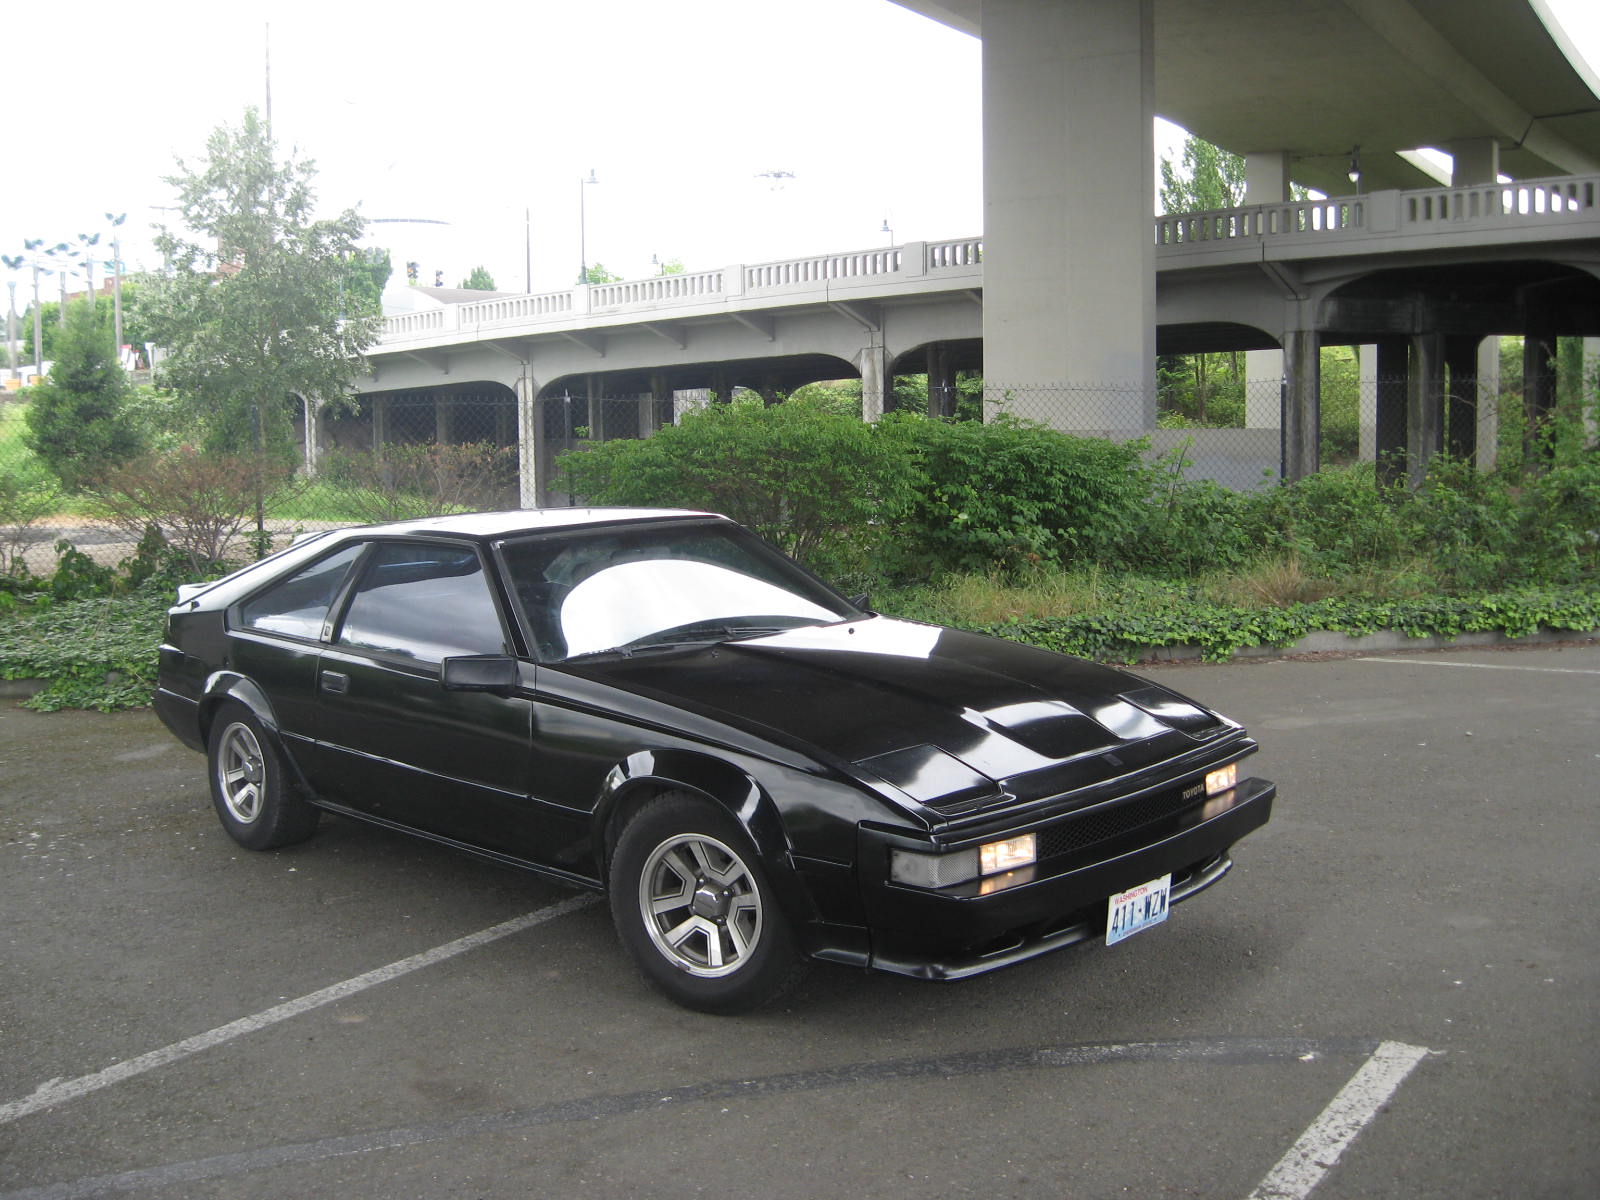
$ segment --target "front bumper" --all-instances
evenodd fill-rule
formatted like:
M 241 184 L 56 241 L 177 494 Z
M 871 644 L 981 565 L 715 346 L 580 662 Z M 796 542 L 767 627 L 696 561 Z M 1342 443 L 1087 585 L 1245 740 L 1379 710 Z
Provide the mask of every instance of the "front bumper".
M 1168 873 L 1172 875 L 1171 903 L 1188 899 L 1221 879 L 1231 867 L 1230 847 L 1269 819 L 1277 787 L 1266 780 L 1246 779 L 1233 788 L 1232 804 L 1210 816 L 1203 805 L 1097 845 L 1042 860 L 1010 886 L 983 895 L 978 883 L 938 891 L 890 884 L 873 866 L 885 862 L 896 839 L 863 828 L 860 864 L 878 882 L 866 885 L 864 899 L 871 936 L 870 968 L 927 979 L 954 980 L 986 972 L 1104 935 L 1109 896 Z

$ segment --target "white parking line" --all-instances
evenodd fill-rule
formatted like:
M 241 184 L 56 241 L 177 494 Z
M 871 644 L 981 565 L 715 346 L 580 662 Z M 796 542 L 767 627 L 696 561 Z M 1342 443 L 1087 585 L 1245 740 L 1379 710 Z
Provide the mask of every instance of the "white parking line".
M 1452 668 L 1459 668 L 1565 674 L 1600 675 L 1600 669 L 1531 667 L 1522 665 L 1451 662 L 1420 658 L 1400 658 L 1367 657 L 1356 660 L 1362 662 Z
M 1352 1141 L 1367 1126 L 1429 1050 L 1396 1042 L 1383 1042 L 1246 1200 L 1302 1200 L 1317 1186 Z
M 92 1092 L 177 1061 L 412 972 L 546 922 L 596 902 L 599 896 L 586 892 L 466 936 L 175 1043 L 113 1065 L 103 1070 L 69 1080 L 53 1079 L 40 1085 L 31 1095 L 0 1105 L 0 1125 L 75 1099 Z

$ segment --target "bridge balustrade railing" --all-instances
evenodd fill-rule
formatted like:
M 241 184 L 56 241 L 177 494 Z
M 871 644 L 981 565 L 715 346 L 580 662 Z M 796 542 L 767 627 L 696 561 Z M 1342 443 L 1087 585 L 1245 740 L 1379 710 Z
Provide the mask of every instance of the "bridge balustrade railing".
M 638 305 L 651 305 L 683 300 L 694 300 L 721 294 L 724 289 L 724 271 L 716 271 L 663 275 L 636 281 L 625 281 L 591 286 L 589 296 L 591 310 Z
M 1365 202 L 1361 197 L 1298 201 L 1159 216 L 1154 220 L 1154 237 L 1158 247 L 1264 238 L 1290 234 L 1334 234 L 1363 227 L 1365 220 Z
M 786 287 L 798 284 L 818 283 L 836 279 L 893 274 L 901 270 L 902 252 L 901 247 L 886 247 L 881 249 L 833 254 L 746 266 L 744 283 L 747 291 Z
M 1527 220 L 1562 219 L 1593 211 L 1600 203 L 1600 176 L 1574 176 L 1478 185 L 1468 187 L 1415 190 L 1402 193 L 1402 220 L 1408 226 L 1428 226 L 1443 222 L 1458 223 L 1486 222 L 1498 224 L 1508 220 Z
M 573 293 L 569 291 L 497 298 L 460 305 L 460 324 L 465 327 L 476 325 L 500 323 L 563 315 L 573 311 Z

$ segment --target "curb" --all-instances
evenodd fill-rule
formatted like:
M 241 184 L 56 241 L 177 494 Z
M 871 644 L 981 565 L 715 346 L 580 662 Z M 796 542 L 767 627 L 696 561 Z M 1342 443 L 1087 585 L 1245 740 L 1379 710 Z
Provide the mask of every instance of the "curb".
M 1534 634 L 1514 637 L 1495 631 L 1468 632 L 1452 637 L 1430 635 L 1415 637 L 1393 629 L 1356 636 L 1328 630 L 1313 632 L 1285 646 L 1259 645 L 1236 649 L 1229 660 L 1256 660 L 1315 654 L 1353 654 L 1400 651 L 1424 651 L 1451 648 L 1490 648 L 1532 646 L 1562 642 L 1600 640 L 1600 630 L 1579 631 L 1542 628 Z M 1204 649 L 1191 643 L 1169 646 L 1151 647 L 1139 652 L 1135 662 L 1142 664 L 1201 661 Z

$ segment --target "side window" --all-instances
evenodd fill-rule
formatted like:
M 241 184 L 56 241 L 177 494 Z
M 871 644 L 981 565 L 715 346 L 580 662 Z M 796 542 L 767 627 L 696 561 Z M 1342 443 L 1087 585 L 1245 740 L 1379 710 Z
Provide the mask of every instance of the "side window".
M 452 655 L 506 653 L 503 629 L 479 560 L 474 549 L 415 543 L 380 543 L 369 558 L 336 640 L 338 645 L 402 655 L 424 662 L 435 662 Z
M 320 639 L 328 612 L 351 566 L 364 547 L 365 543 L 357 543 L 318 561 L 242 603 L 238 611 L 242 627 L 314 640 Z

